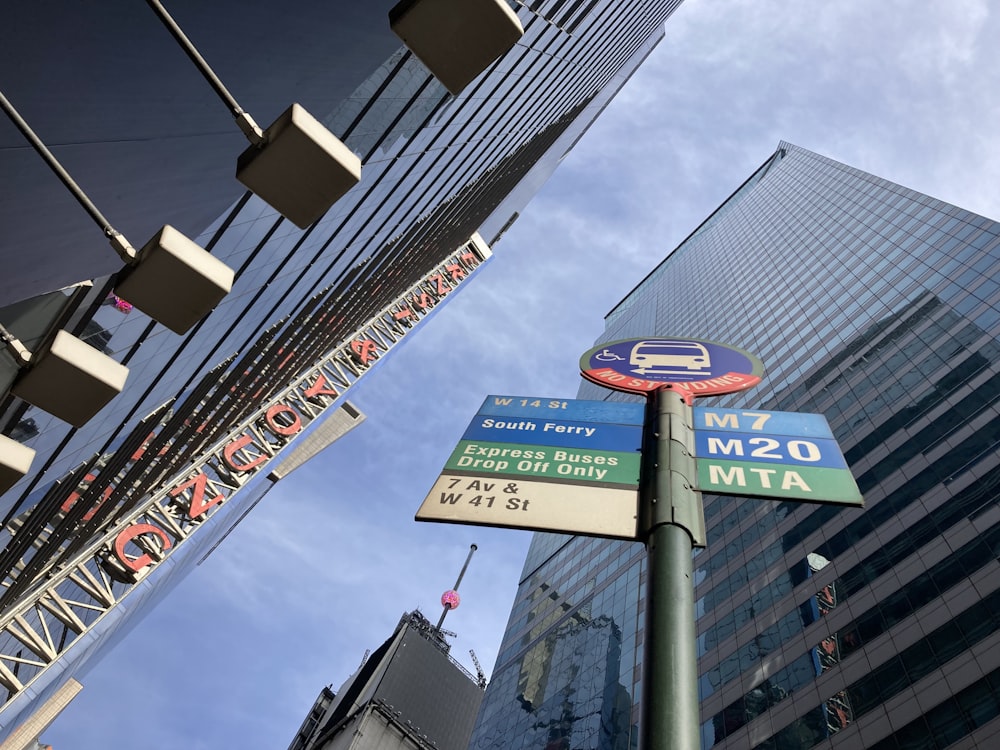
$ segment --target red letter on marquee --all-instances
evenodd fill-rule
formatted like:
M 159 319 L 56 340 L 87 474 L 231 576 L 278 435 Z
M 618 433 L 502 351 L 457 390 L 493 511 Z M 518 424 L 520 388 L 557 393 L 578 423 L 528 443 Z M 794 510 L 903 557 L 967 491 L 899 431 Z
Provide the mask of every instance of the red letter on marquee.
M 235 453 L 254 441 L 250 434 L 245 434 L 226 446 L 223 451 L 223 457 L 226 465 L 235 471 L 240 472 L 246 472 L 251 470 L 268 459 L 266 456 L 260 456 L 246 464 L 237 464 L 234 459 Z
M 450 274 L 453 281 L 457 282 L 466 276 L 465 270 L 458 264 L 446 265 L 446 269 Z
M 117 537 L 114 544 L 114 555 L 125 567 L 137 573 L 153 562 L 151 556 L 145 553 L 133 560 L 127 558 L 124 551 L 125 545 L 140 534 L 151 533 L 159 537 L 164 551 L 171 548 L 172 542 L 163 530 L 150 524 L 135 524 L 124 529 Z
M 192 479 L 174 488 L 170 493 L 171 497 L 176 497 L 184 492 L 185 490 L 193 488 L 192 497 L 188 511 L 188 515 L 191 519 L 195 519 L 207 510 L 225 499 L 223 495 L 219 494 L 206 503 L 204 497 L 208 478 L 203 472 Z
M 351 342 L 351 348 L 356 357 L 361 364 L 366 365 L 371 359 L 376 358 L 377 350 L 377 346 L 375 342 L 369 339 L 360 339 Z
M 479 264 L 479 260 L 478 256 L 474 253 L 470 251 L 465 253 L 460 256 L 460 259 L 468 265 L 475 266 Z
M 414 304 L 422 310 L 425 310 L 433 306 L 433 302 L 429 294 L 423 292 L 418 296 L 414 297 Z
M 103 492 L 100 498 L 92 508 L 80 519 L 84 522 L 91 520 L 95 514 L 112 493 L 114 488 L 108 486 Z M 61 507 L 61 512 L 68 513 L 80 498 L 80 494 L 74 490 L 67 498 Z M 94 475 L 89 473 L 84 477 L 84 481 L 92 482 L 98 478 Z
M 297 434 L 302 428 L 301 420 L 298 414 L 288 406 L 284 404 L 277 404 L 270 407 L 265 414 L 265 420 L 268 425 L 275 433 L 286 436 L 291 436 Z M 291 415 L 293 419 L 292 425 L 287 426 L 281 425 L 275 419 L 279 413 L 287 413 Z
M 429 278 L 429 281 L 436 283 L 436 293 L 440 296 L 444 296 L 451 289 L 444 284 L 444 277 L 440 274 L 435 274 Z
M 323 374 L 319 374 L 317 379 L 314 384 L 304 391 L 305 397 L 312 397 L 318 395 L 326 395 L 335 397 L 340 395 L 337 390 L 327 387 L 327 380 Z

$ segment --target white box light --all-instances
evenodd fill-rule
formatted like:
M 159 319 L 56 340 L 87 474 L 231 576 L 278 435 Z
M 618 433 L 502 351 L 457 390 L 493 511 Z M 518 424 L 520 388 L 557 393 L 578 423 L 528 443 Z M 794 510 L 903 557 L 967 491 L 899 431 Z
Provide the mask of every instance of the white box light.
M 230 290 L 234 279 L 233 270 L 175 229 L 167 224 L 137 253 L 137 264 L 126 267 L 121 273 L 115 286 L 116 294 L 174 332 L 182 334 L 214 309 Z
M 74 426 L 81 427 L 123 389 L 129 369 L 65 331 L 58 331 L 49 350 L 33 354 L 30 366 L 20 372 L 11 389 L 12 394 Z
M 6 436 L 0 435 L 0 494 L 4 493 L 27 473 L 35 456 L 35 451 Z
M 264 141 L 261 145 L 248 147 L 238 158 L 236 177 L 240 182 L 300 228 L 306 228 L 318 219 L 341 197 L 360 181 L 361 173 L 361 160 L 299 104 L 292 104 L 264 133 Z
M 523 28 L 517 16 L 504 0 L 403 0 L 389 11 L 390 28 L 452 94 L 456 95 L 500 56 L 513 47 L 523 34 Z

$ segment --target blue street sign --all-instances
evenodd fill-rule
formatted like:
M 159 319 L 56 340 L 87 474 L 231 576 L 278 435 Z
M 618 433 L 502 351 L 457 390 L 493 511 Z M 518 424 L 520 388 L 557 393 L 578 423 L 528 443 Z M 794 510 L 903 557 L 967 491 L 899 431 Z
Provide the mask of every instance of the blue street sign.
M 479 414 L 470 424 L 463 436 L 463 440 L 512 443 L 524 445 L 539 445 L 625 452 L 641 449 L 642 427 L 629 425 L 575 422 L 565 420 L 499 417 Z
M 818 414 L 696 407 L 693 409 L 695 450 L 699 490 L 711 492 L 777 499 L 789 499 L 862 507 L 864 500 L 824 415 Z
M 642 426 L 644 421 L 645 404 L 604 401 L 559 399 L 532 397 L 491 395 L 486 398 L 478 413 L 482 415 L 555 419 L 582 422 L 594 422 Z
M 754 410 L 741 410 L 710 407 L 694 407 L 694 427 L 696 431 L 703 429 L 772 435 L 785 435 L 834 439 L 834 437 L 826 419 L 822 414 L 815 414 Z
M 694 433 L 695 439 L 695 454 L 698 459 L 723 459 L 747 462 L 846 469 L 847 464 L 836 441 L 832 439 L 781 435 L 766 435 L 747 433 L 720 432 L 696 429 Z

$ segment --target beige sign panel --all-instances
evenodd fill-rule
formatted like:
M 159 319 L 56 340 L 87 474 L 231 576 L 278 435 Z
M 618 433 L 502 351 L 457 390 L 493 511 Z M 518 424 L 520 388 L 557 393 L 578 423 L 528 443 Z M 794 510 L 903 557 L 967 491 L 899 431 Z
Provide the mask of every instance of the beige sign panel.
M 636 489 L 524 480 L 520 478 L 443 474 L 437 480 L 416 514 L 416 520 L 458 523 L 618 538 L 633 540 L 637 537 L 638 493 Z

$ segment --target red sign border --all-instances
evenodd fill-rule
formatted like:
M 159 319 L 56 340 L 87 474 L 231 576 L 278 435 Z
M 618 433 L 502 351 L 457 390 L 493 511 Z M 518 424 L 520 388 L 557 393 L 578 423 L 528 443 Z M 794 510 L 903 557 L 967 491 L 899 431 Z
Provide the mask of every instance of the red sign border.
M 660 389 L 677 390 L 687 398 L 724 395 L 748 389 L 761 383 L 764 373 L 764 366 L 761 360 L 746 350 L 716 341 L 675 336 L 665 337 L 645 337 L 622 339 L 604 342 L 588 350 L 580 357 L 580 376 L 597 385 L 613 390 L 640 395 L 646 395 Z M 590 368 L 591 358 L 602 349 L 618 344 L 658 340 L 687 341 L 721 347 L 740 354 L 748 359 L 751 364 L 751 373 L 734 372 L 698 381 L 678 382 L 648 380 L 619 372 L 610 367 Z

